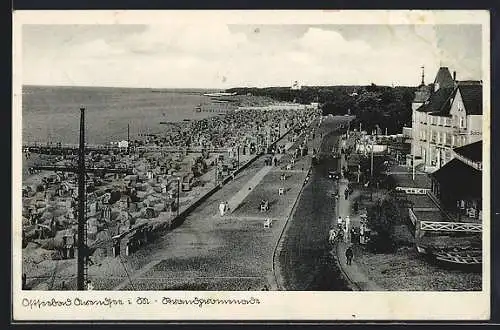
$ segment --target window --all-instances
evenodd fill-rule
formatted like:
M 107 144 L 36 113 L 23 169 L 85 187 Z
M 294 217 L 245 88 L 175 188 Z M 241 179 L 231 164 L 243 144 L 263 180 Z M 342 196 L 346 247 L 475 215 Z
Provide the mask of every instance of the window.
M 442 144 L 444 144 L 448 141 L 446 141 L 447 137 L 446 132 L 443 132 L 442 135 L 443 135 L 442 138 Z
M 463 128 L 467 127 L 465 125 L 465 119 L 464 117 L 460 117 L 460 126 L 458 127 Z

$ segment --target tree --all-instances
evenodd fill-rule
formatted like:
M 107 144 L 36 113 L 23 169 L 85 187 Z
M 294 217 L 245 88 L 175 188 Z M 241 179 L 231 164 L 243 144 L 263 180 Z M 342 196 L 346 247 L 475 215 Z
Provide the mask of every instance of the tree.
M 397 203 L 391 198 L 388 198 L 381 202 L 379 201 L 368 210 L 368 221 L 370 228 L 374 230 L 376 234 L 370 242 L 370 247 L 375 251 L 384 253 L 393 251 L 395 247 L 393 234 L 395 225 L 399 222 L 400 214 Z

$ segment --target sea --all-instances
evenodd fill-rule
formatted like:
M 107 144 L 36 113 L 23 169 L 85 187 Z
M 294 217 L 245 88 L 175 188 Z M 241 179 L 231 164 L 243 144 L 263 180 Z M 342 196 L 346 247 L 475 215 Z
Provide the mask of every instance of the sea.
M 199 112 L 195 110 L 197 106 L 210 103 L 210 99 L 202 94 L 215 90 L 187 89 L 164 89 L 88 87 L 32 86 L 22 86 L 22 134 L 23 144 L 30 143 L 66 143 L 77 144 L 79 139 L 79 129 L 80 107 L 85 106 L 86 140 L 87 144 L 106 144 L 127 139 L 127 125 L 130 125 L 130 135 L 132 139 L 142 134 L 150 134 L 162 132 L 167 128 L 160 122 L 179 122 L 186 119 L 195 120 L 217 115 L 212 112 Z

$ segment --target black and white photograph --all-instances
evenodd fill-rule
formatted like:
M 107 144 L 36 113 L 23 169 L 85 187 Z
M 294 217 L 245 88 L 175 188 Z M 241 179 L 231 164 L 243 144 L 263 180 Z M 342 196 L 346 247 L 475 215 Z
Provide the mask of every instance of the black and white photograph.
M 489 305 L 489 116 L 489 12 L 316 12 L 267 12 L 183 12 L 142 15 L 103 13 L 14 14 L 14 158 L 16 162 L 13 190 L 14 257 L 13 262 L 14 307 L 23 312 L 52 313 L 40 306 L 65 306 L 67 295 L 78 293 L 66 306 L 94 305 L 114 313 L 132 296 L 134 305 L 180 305 L 207 313 L 232 299 L 266 311 L 268 317 L 293 318 L 298 307 L 286 307 L 301 300 L 302 307 L 319 296 L 325 302 L 311 318 L 341 317 L 329 313 L 342 304 L 337 296 L 347 297 L 345 309 L 366 294 L 376 294 L 368 315 L 358 308 L 344 313 L 377 319 L 375 309 L 417 318 L 419 302 L 398 303 L 394 297 L 416 294 L 424 297 L 428 308 L 434 292 L 450 312 L 436 311 L 436 315 L 468 318 L 458 310 L 472 311 L 474 317 L 487 317 Z M 103 304 L 105 291 L 117 297 Z M 87 318 L 102 312 L 86 309 Z M 118 318 L 134 317 L 135 313 L 123 312 Z M 386 294 L 393 298 L 387 307 L 383 301 Z M 470 302 L 452 297 L 462 293 Z M 139 302 L 133 292 L 144 292 Z

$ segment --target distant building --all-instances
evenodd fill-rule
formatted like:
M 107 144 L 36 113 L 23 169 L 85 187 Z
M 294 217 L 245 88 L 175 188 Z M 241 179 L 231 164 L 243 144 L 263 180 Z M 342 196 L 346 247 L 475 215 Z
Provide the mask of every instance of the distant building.
M 310 105 L 311 108 L 315 109 L 319 109 L 319 102 L 311 102 Z
M 454 158 L 441 168 L 435 172 L 431 174 L 432 184 L 432 192 L 440 201 L 440 202 L 449 213 L 457 215 L 464 220 L 482 219 L 482 140 L 453 149 Z
M 118 147 L 121 148 L 128 148 L 129 144 L 128 141 L 124 140 L 118 142 Z
M 299 90 L 301 89 L 301 85 L 297 82 L 299 81 L 294 81 L 291 87 L 292 90 Z
M 457 81 L 455 72 L 452 77 L 447 67 L 440 67 L 433 84 L 427 86 L 422 83 L 416 92 L 412 107 L 411 150 L 416 159 L 416 163 L 423 163 L 427 171 L 431 172 L 440 168 L 453 158 L 452 148 L 458 147 L 475 142 L 482 139 L 482 83 L 478 81 Z
M 403 127 L 402 132 L 403 136 L 406 138 L 411 138 L 412 134 L 412 130 L 411 127 Z

